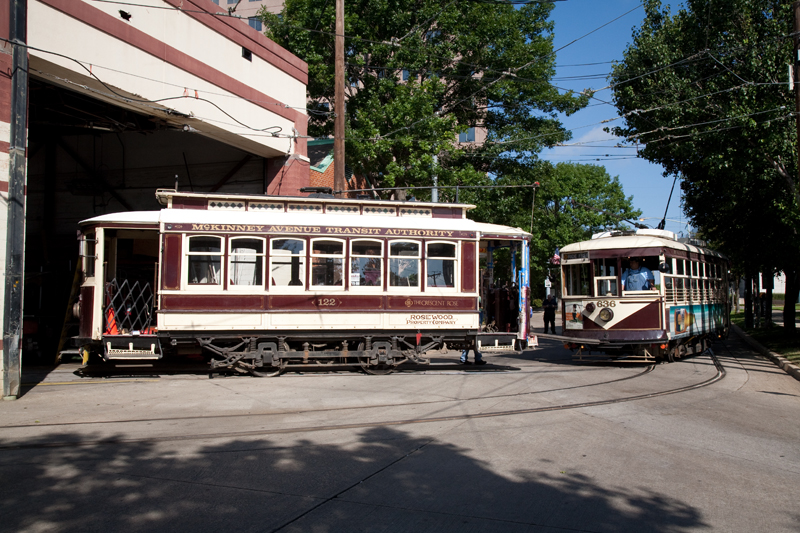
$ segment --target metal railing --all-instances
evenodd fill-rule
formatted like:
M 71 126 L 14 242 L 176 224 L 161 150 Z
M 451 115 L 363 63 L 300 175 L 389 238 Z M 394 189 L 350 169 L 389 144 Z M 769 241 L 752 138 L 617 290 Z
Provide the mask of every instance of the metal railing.
M 124 335 L 136 333 L 143 334 L 150 334 L 154 332 L 151 325 L 154 314 L 154 295 L 149 283 L 140 284 L 138 281 L 131 284 L 126 279 L 120 283 L 115 279 L 105 285 L 105 296 L 106 306 L 104 310 L 105 335 Z

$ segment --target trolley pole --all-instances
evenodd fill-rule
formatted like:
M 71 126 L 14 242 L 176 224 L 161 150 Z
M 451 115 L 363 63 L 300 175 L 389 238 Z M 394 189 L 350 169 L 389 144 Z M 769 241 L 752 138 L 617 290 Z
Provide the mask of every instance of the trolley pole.
M 335 0 L 335 81 L 334 108 L 335 112 L 334 133 L 334 182 L 333 187 L 334 191 L 344 191 L 346 186 L 345 177 L 345 99 L 344 90 L 345 86 L 344 63 L 344 33 L 345 29 L 344 18 L 344 0 Z M 347 193 L 341 192 L 337 196 L 344 197 Z
M 7 221 L 3 331 L 3 400 L 14 400 L 19 396 L 21 380 L 21 350 L 23 299 L 25 220 L 25 202 L 28 84 L 28 60 L 26 44 L 27 0 L 10 0 L 10 14 L 9 39 L 12 45 L 11 99 L 9 162 L 9 179 L 7 209 Z

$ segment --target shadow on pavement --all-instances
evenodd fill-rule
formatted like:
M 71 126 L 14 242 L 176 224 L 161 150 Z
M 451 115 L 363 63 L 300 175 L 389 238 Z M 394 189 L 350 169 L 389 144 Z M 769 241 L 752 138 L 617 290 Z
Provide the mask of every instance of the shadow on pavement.
M 683 501 L 646 489 L 648 472 L 642 473 L 639 487 L 600 487 L 591 477 L 580 472 L 521 470 L 508 477 L 500 476 L 456 446 L 418 438 L 396 428 L 374 428 L 345 438 L 346 444 L 326 443 L 329 433 L 315 433 L 315 441 L 259 438 L 165 442 L 158 439 L 130 442 L 131 435 L 118 434 L 101 443 L 50 447 L 60 443 L 101 439 L 96 434 L 50 433 L 19 443 L 0 438 L 0 474 L 5 481 L 0 489 L 0 512 L 4 531 L 222 531 L 313 531 L 317 532 L 362 531 L 552 531 L 677 532 L 709 528 L 698 509 Z

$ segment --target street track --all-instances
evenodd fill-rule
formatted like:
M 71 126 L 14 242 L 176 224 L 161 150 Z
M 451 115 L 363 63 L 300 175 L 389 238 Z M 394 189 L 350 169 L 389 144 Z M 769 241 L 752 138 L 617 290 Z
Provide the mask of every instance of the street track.
M 298 415 L 315 413 L 386 408 L 397 407 L 397 404 L 376 404 L 368 406 L 356 406 L 298 410 L 274 411 L 267 413 L 259 413 L 214 415 L 161 418 L 117 420 L 82 422 L 74 422 L 14 425 L 0 426 L 0 428 L 53 427 L 116 424 L 152 422 L 167 422 L 181 420 L 211 420 L 217 418 L 228 419 L 242 417 L 286 415 Z M 489 399 L 499 399 L 585 388 L 631 380 L 648 374 L 654 370 L 655 365 L 648 365 L 643 371 L 637 374 L 616 379 L 582 385 L 516 393 L 462 398 L 455 398 L 403 403 L 404 406 L 426 405 Z M 158 382 L 155 380 L 131 381 L 132 382 Z M 78 382 L 64 382 L 68 383 L 80 383 Z M 536 373 L 534 372 L 521 372 L 525 373 Z
M 716 374 L 709 379 L 693 384 L 666 390 L 608 399 L 531 408 L 445 416 L 416 418 L 382 421 L 295 427 L 289 428 L 251 430 L 247 431 L 203 433 L 184 435 L 160 436 L 137 438 L 116 438 L 22 444 L 12 444 L 0 445 L 0 450 L 65 448 L 77 446 L 92 446 L 183 441 L 228 438 L 255 437 L 286 434 L 359 429 L 482 419 L 575 409 L 622 403 L 647 399 L 690 391 L 708 386 L 719 381 L 725 377 L 725 370 L 713 352 L 709 350 L 708 354 L 716 369 Z M 275 413 L 238 415 L 219 415 L 218 418 L 273 416 L 277 414 L 306 414 L 346 410 L 384 408 L 397 405 L 384 405 L 305 410 Z M 90 426 L 100 424 L 113 424 L 152 422 L 213 418 L 218 417 L 181 417 L 162 419 L 140 419 L 123 421 L 89 422 L 80 422 L 60 424 L 50 424 L 50 426 Z M 484 396 L 465 399 L 438 400 L 421 404 L 470 401 L 497 398 L 509 398 L 541 393 L 549 391 L 532 391 L 504 395 Z M 650 373 L 653 369 L 652 365 L 639 374 L 605 382 L 550 390 L 555 391 L 594 386 L 637 378 Z M 31 426 L 3 426 L 8 429 L 29 427 Z M 35 424 L 36 428 L 46 426 L 42 424 Z

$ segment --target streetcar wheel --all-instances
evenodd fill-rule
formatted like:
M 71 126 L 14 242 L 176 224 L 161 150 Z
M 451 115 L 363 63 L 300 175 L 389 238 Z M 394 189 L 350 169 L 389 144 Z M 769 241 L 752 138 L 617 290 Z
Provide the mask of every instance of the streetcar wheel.
M 386 375 L 392 373 L 394 369 L 394 366 L 386 364 L 377 364 L 373 365 L 369 363 L 362 360 L 360 362 L 362 369 L 366 374 L 373 375 Z
M 268 371 L 260 371 L 252 370 L 251 373 L 254 377 L 276 377 L 284 373 L 287 365 L 286 361 L 281 361 L 277 368 L 273 367 Z

